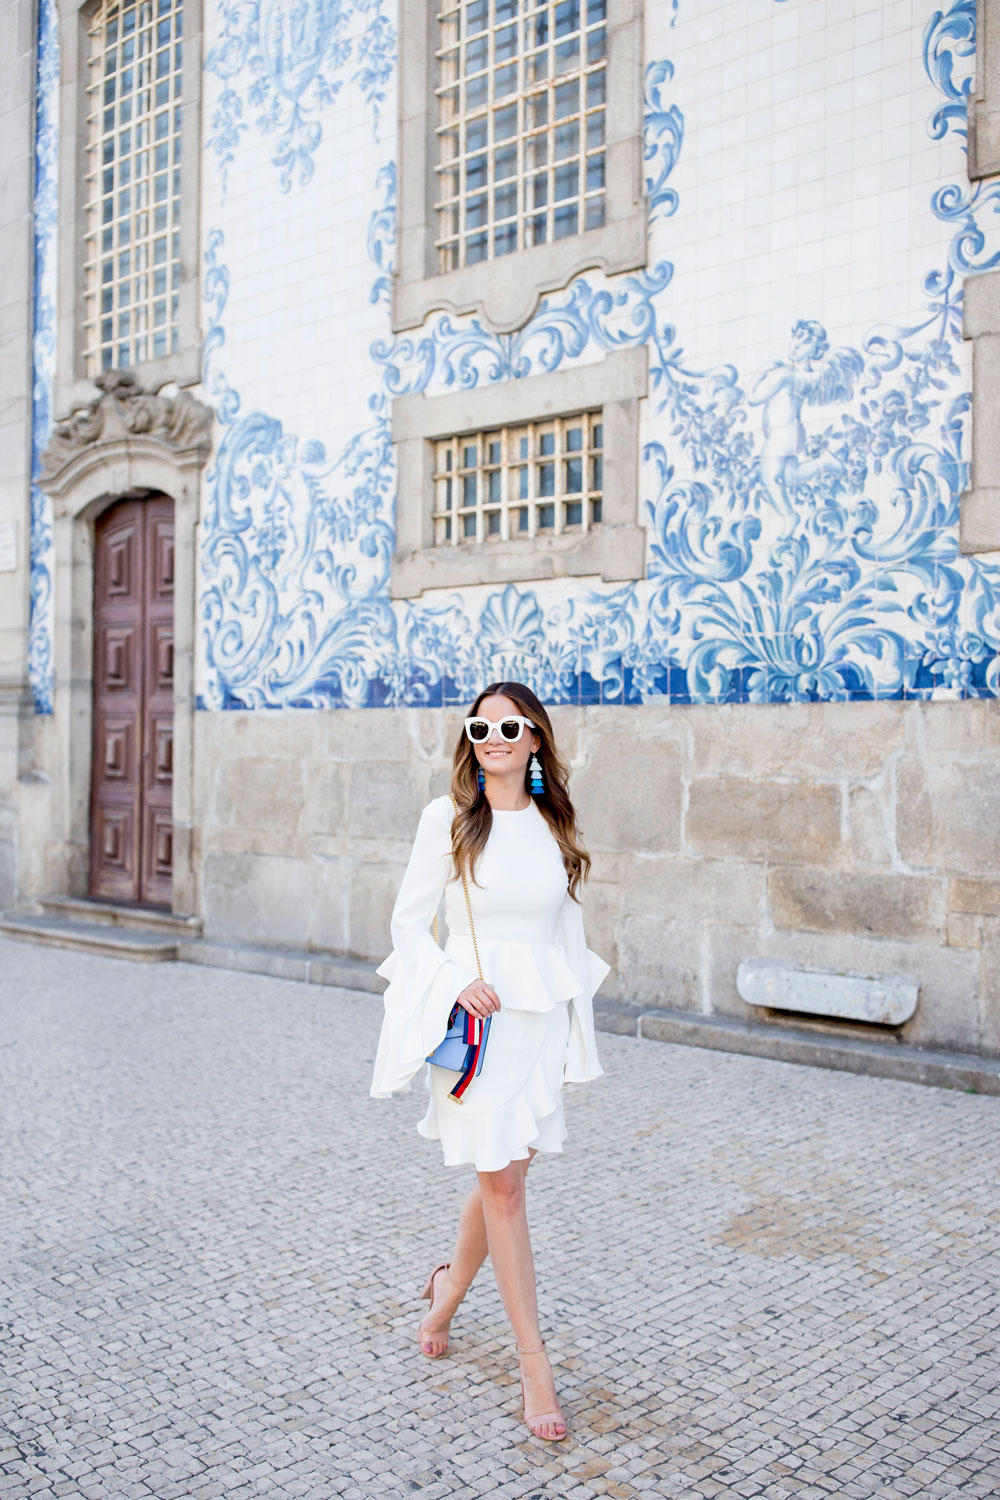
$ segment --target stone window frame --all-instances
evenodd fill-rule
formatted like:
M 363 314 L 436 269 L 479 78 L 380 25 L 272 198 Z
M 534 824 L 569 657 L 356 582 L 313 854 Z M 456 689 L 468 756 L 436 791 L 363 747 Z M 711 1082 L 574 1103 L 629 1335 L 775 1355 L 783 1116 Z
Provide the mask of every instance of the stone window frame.
M 494 332 L 511 332 L 528 321 L 543 293 L 561 288 L 585 269 L 598 268 L 609 274 L 637 269 L 648 263 L 647 204 L 643 188 L 643 64 L 642 5 L 636 0 L 607 0 L 606 219 L 604 226 L 443 273 L 437 270 L 435 240 L 436 65 L 437 7 L 422 0 L 399 0 L 399 188 L 397 254 L 392 293 L 392 325 L 395 332 L 420 326 L 433 310 L 479 314 Z
M 402 396 L 393 402 L 392 435 L 397 457 L 396 542 L 391 566 L 390 597 L 413 598 L 430 589 L 540 580 L 564 576 L 598 576 L 606 582 L 633 581 L 645 576 L 646 532 L 639 519 L 639 401 L 647 395 L 649 354 L 644 346 L 610 352 L 600 361 L 541 375 L 431 396 Z M 434 546 L 434 445 L 440 439 L 599 408 L 603 411 L 605 488 L 601 523 L 588 532 Z
M 965 554 L 1000 550 L 1000 443 L 996 428 L 996 415 L 1000 407 L 1000 270 L 964 279 L 963 337 L 973 342 L 971 487 L 962 494 L 960 502 L 960 549 Z M 988 0 L 977 0 L 977 45 L 975 87 L 968 106 L 968 170 L 970 182 L 1000 174 L 1000 18 Z
M 988 0 L 977 0 L 975 78 L 973 93 L 968 102 L 968 176 L 975 180 L 1000 173 L 1000 16 Z
M 57 347 L 53 407 L 57 421 L 94 398 L 94 382 L 85 371 L 83 246 L 87 223 L 85 173 L 89 28 L 99 0 L 60 0 L 60 95 L 59 99 Z M 203 0 L 184 0 L 181 123 L 181 282 L 179 290 L 180 348 L 172 353 L 128 366 L 144 389 L 154 391 L 171 381 L 182 387 L 198 384 L 201 373 L 201 344 L 198 277 L 203 25 Z

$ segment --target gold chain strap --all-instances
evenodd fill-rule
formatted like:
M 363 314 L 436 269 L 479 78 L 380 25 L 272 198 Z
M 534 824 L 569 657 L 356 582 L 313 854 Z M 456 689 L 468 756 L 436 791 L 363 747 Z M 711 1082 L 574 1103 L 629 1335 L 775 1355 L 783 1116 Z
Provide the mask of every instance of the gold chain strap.
M 470 932 L 472 938 L 478 973 L 481 982 L 483 977 L 472 913 L 471 904 L 466 872 L 463 864 L 462 873 L 463 887 L 466 903 Z M 433 921 L 433 933 L 435 944 L 438 940 L 437 914 L 436 912 Z M 453 798 L 450 798 L 457 817 L 458 810 Z

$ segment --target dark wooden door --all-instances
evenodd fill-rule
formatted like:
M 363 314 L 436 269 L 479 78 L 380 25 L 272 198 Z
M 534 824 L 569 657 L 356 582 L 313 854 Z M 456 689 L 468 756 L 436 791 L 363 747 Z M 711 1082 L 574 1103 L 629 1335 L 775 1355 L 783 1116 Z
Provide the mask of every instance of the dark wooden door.
M 173 643 L 173 503 L 164 495 L 148 499 L 121 501 L 104 512 L 97 523 L 95 539 L 93 714 L 90 891 L 97 898 L 169 907 L 171 900 L 172 832 Z

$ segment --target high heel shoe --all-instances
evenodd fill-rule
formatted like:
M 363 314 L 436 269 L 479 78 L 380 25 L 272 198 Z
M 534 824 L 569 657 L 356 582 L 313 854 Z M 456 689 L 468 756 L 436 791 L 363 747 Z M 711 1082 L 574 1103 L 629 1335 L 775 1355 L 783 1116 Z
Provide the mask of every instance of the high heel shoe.
M 535 1412 L 529 1415 L 525 1408 L 524 1374 L 521 1362 L 523 1356 L 540 1352 L 546 1348 L 544 1339 L 536 1349 L 522 1349 L 518 1346 L 518 1358 L 521 1386 L 523 1417 L 533 1435 L 547 1441 L 563 1441 L 568 1435 L 564 1414 L 557 1408 L 551 1411 Z M 538 1427 L 545 1423 L 563 1423 L 563 1429 L 561 1433 L 547 1434 L 539 1431 Z
M 431 1358 L 440 1357 L 447 1352 L 449 1336 L 449 1332 L 434 1332 L 423 1329 L 423 1318 L 418 1326 L 418 1336 L 422 1353 Z M 462 1287 L 452 1275 L 450 1269 L 450 1261 L 438 1265 L 431 1273 L 420 1297 L 431 1301 L 431 1312 L 433 1312 L 434 1280 L 439 1271 L 445 1270 L 454 1287 L 464 1295 L 469 1289 L 468 1285 Z M 424 1346 L 429 1343 L 437 1343 L 444 1339 L 444 1347 L 434 1352 Z

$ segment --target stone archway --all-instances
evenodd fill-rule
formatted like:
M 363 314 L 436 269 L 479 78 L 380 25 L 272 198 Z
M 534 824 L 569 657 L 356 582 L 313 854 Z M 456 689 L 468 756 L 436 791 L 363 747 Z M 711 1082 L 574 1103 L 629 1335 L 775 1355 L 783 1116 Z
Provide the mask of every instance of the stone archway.
M 211 447 L 212 410 L 183 391 L 171 396 L 144 393 L 128 371 L 103 373 L 95 381 L 102 395 L 57 424 L 43 456 L 39 485 L 53 498 L 56 614 L 53 649 L 54 683 L 53 732 L 57 740 L 58 810 L 52 877 L 68 895 L 83 896 L 90 893 L 94 666 L 94 581 L 95 539 L 98 520 L 113 504 L 160 495 L 172 502 L 174 518 L 173 585 L 173 713 L 170 828 L 173 875 L 170 904 L 175 912 L 197 913 L 198 901 L 192 855 L 193 666 L 196 598 L 196 530 L 200 476 Z

